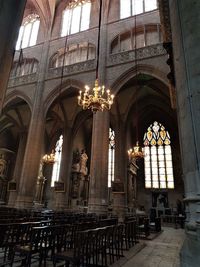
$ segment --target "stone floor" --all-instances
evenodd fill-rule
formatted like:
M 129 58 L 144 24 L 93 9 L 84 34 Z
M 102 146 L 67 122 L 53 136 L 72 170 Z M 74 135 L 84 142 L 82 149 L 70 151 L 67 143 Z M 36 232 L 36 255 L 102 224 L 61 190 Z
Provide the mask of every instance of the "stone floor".
M 145 241 L 140 242 L 140 245 L 138 245 L 126 253 L 124 258 L 112 265 L 112 267 L 170 267 L 180 267 L 179 255 L 180 249 L 183 243 L 185 234 L 183 229 L 165 228 L 163 232 L 153 240 L 149 241 Z M 142 242 L 143 242 L 143 246 L 141 246 Z

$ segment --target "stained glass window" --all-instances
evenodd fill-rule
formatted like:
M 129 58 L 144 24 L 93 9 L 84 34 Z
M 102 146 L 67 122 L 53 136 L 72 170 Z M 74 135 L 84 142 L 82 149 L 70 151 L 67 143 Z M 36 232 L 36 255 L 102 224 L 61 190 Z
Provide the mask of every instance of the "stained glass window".
M 114 179 L 114 173 L 115 157 L 115 134 L 114 129 L 113 131 L 110 127 L 109 132 L 109 143 L 108 160 L 108 187 L 111 187 L 111 183 Z
M 127 17 L 137 15 L 146 12 L 154 10 L 158 8 L 157 4 L 157 0 L 120 0 L 120 18 L 122 19 Z
M 147 130 L 144 136 L 144 145 L 145 159 L 144 157 L 145 165 L 145 187 L 147 188 L 164 189 L 168 188 L 169 189 L 173 189 L 174 185 L 173 166 L 172 161 L 171 142 L 169 132 L 165 130 L 165 128 L 162 124 L 155 121 Z
M 88 1 L 87 2 L 81 5 L 78 5 L 72 8 L 66 8 L 63 13 L 62 28 L 61 33 L 61 37 L 71 34 L 72 34 L 89 29 L 90 17 L 91 7 L 91 3 L 92 2 Z
M 16 45 L 16 50 L 18 50 L 22 48 L 24 48 L 35 45 L 37 40 L 38 32 L 39 30 L 40 20 L 39 16 L 35 14 L 32 14 L 25 18 L 23 25 L 20 28 L 18 38 Z
M 54 182 L 58 181 L 59 179 L 60 169 L 62 153 L 63 137 L 63 136 L 62 134 L 59 138 L 59 139 L 56 144 L 55 149 L 55 162 L 53 166 L 53 168 L 51 180 L 51 184 L 52 188 L 54 186 Z

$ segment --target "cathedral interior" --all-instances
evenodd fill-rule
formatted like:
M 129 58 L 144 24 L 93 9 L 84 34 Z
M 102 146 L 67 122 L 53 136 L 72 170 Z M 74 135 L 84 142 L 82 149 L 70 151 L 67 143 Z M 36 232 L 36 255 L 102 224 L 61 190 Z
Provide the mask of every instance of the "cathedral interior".
M 0 5 L 0 201 L 0 266 L 16 266 L 15 258 L 18 246 L 25 255 L 20 266 L 57 266 L 56 261 L 62 259 L 58 244 L 54 242 L 53 265 L 46 265 L 46 256 L 52 248 L 31 248 L 28 254 L 24 252 L 22 244 L 30 234 L 30 239 L 37 236 L 54 236 L 52 240 L 65 235 L 68 248 L 76 254 L 78 247 L 81 258 L 65 256 L 65 266 L 109 266 L 123 254 L 123 248 L 137 243 L 141 236 L 147 237 L 152 232 L 161 232 L 161 227 L 165 224 L 184 228 L 184 241 L 180 250 L 180 266 L 189 267 L 200 267 L 200 167 L 200 92 L 198 85 L 200 81 L 200 53 L 198 47 L 200 32 L 197 26 L 200 21 L 200 2 L 193 0 L 18 0 L 1 0 Z M 70 241 L 66 233 L 73 233 L 77 222 L 85 225 L 77 231 L 78 243 Z M 30 223 L 33 218 L 37 221 L 51 220 L 61 226 L 57 228 L 45 223 L 36 225 Z M 23 232 L 23 242 L 18 244 L 20 238 L 9 243 L 17 229 Z M 32 254 L 41 250 L 39 257 L 39 265 L 32 264 Z M 81 250 L 85 245 L 90 252 L 81 256 Z M 22 216 L 30 227 L 25 230 L 22 225 Z M 94 244 L 88 244 L 90 239 L 99 240 Z M 99 231 L 85 231 L 98 226 Z M 166 266 L 162 263 L 158 265 L 143 265 L 146 266 Z M 107 262 L 107 252 L 110 256 L 110 263 Z M 43 244 L 37 239 L 34 244 Z M 100 247 L 101 240 L 105 248 Z

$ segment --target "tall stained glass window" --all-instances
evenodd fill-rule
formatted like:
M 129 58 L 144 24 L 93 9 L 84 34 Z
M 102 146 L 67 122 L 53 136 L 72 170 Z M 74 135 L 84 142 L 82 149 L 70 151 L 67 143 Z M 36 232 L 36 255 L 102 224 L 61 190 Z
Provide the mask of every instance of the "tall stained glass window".
M 111 183 L 114 179 L 114 173 L 115 157 L 115 134 L 114 129 L 113 131 L 110 127 L 109 132 L 109 143 L 108 160 L 108 187 L 111 187 Z
M 53 168 L 51 180 L 51 184 L 52 188 L 54 186 L 54 182 L 58 181 L 59 179 L 60 169 L 62 153 L 63 137 L 63 136 L 62 134 L 59 138 L 59 139 L 56 144 L 55 149 L 55 162 L 53 166 Z
M 61 32 L 61 37 L 72 34 L 89 29 L 90 19 L 91 3 L 89 0 L 85 3 L 81 5 L 78 5 L 72 8 L 66 8 L 63 13 L 62 27 Z
M 16 50 L 20 50 L 18 49 L 24 48 L 35 45 L 37 41 L 37 38 L 40 24 L 40 20 L 39 16 L 35 14 L 32 14 L 25 18 L 23 25 L 20 28 L 20 29 L 17 42 L 16 45 Z
M 151 124 L 144 136 L 144 148 L 145 156 L 144 160 L 145 164 L 145 187 L 147 188 L 164 189 L 168 188 L 169 189 L 174 189 L 174 183 L 173 168 L 172 159 L 171 144 L 169 132 L 165 130 L 165 128 L 162 124 L 155 121 L 153 124 Z
M 158 0 L 120 0 L 120 18 L 122 19 L 127 17 L 137 15 L 146 12 L 154 10 L 158 8 L 157 1 Z

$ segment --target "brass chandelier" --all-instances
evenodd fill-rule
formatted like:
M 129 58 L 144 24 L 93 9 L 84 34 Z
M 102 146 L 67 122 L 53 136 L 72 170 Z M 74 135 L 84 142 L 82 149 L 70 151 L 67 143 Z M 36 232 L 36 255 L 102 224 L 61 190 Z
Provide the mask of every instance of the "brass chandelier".
M 137 159 L 142 158 L 144 157 L 144 153 L 142 147 L 140 146 L 138 141 L 137 141 L 135 146 L 134 147 L 129 149 L 128 152 L 129 159 L 134 159 L 132 158 Z
M 98 79 L 95 80 L 95 85 L 93 89 L 93 94 L 90 94 L 90 89 L 86 84 L 85 88 L 85 92 L 83 94 L 81 90 L 79 93 L 81 94 L 78 97 L 78 103 L 81 107 L 82 105 L 83 110 L 90 109 L 91 109 L 93 113 L 96 113 L 96 111 L 102 111 L 105 109 L 109 110 L 111 107 L 113 103 L 113 101 L 114 95 L 111 95 L 109 89 L 106 90 L 106 94 L 105 91 L 105 86 L 99 86 L 98 81 Z M 108 94 L 107 95 L 107 96 L 104 95 Z
M 53 150 L 52 151 L 50 154 L 45 154 L 42 158 L 42 162 L 46 164 L 54 164 L 56 160 L 55 158 L 55 154 Z
M 101 18 L 102 12 L 102 0 L 100 0 L 99 18 L 98 33 L 97 54 L 96 74 L 96 78 L 94 87 L 92 90 L 93 92 L 90 91 L 90 87 L 86 85 L 85 88 L 84 92 L 80 91 L 79 92 L 78 101 L 78 105 L 80 105 L 81 106 L 83 110 L 90 109 L 91 109 L 94 114 L 98 111 L 110 110 L 113 103 L 114 95 L 111 94 L 110 89 L 105 90 L 105 86 L 99 86 L 98 76 L 99 64 L 100 41 Z M 82 2 L 84 1 L 79 1 L 77 0 L 77 2 Z

